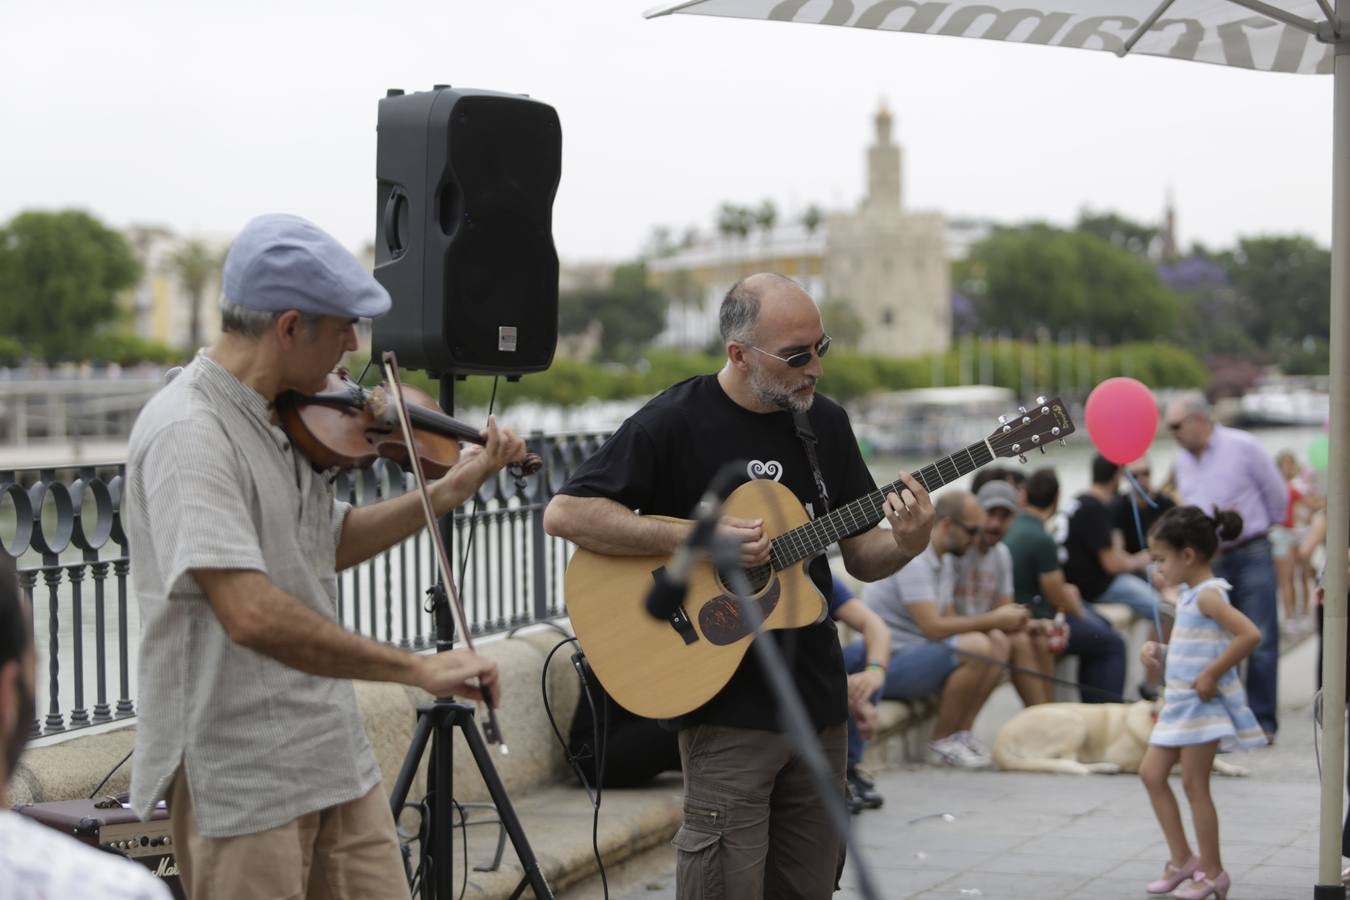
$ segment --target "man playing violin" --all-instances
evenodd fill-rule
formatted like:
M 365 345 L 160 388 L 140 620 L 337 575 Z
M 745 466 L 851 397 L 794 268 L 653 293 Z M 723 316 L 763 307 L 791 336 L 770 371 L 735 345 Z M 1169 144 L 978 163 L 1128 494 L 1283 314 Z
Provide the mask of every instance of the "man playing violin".
M 672 386 L 628 419 L 606 444 L 581 465 L 546 509 L 544 528 L 591 550 L 612 555 L 668 555 L 688 536 L 688 526 L 633 513 L 686 517 L 714 475 L 729 460 L 748 459 L 748 477 L 777 479 L 817 516 L 825 504 L 793 416 L 805 413 L 818 440 L 816 451 L 829 505 L 834 509 L 878 489 L 861 457 L 846 411 L 815 391 L 829 343 L 814 300 L 786 276 L 765 273 L 747 277 L 732 287 L 720 307 L 720 325 L 727 360 L 718 374 L 698 376 Z M 685 780 L 683 827 L 677 832 L 677 895 L 682 899 L 828 898 L 836 882 L 840 844 L 806 769 L 782 731 L 777 706 L 754 654 L 748 654 L 728 684 L 706 704 L 676 722 Z M 848 704 L 844 666 L 835 625 L 828 617 L 813 626 L 772 632 L 785 651 L 794 680 L 843 793 Z M 846 569 L 862 581 L 881 580 L 924 551 L 935 517 L 927 491 L 906 473 L 900 475 L 907 488 L 887 495 L 883 508 L 891 529 L 868 528 L 839 542 Z M 741 562 L 747 568 L 768 563 L 772 547 L 762 519 L 723 517 L 720 530 L 741 546 Z M 832 593 L 830 570 L 821 555 L 808 570 L 823 597 Z
M 479 699 L 495 692 L 496 664 L 465 650 L 419 656 L 351 633 L 335 620 L 338 571 L 369 559 L 423 527 L 423 512 L 415 492 L 358 509 L 335 499 L 332 471 L 316 471 L 278 425 L 273 402 L 282 391 L 316 392 L 344 353 L 356 349 L 355 321 L 387 312 L 390 296 L 334 238 L 298 216 L 266 215 L 252 220 L 237 237 L 223 265 L 222 335 L 147 404 L 130 435 L 125 514 L 141 620 L 139 671 L 141 694 L 131 801 L 145 819 L 158 799 L 167 797 L 181 879 L 190 898 L 408 898 L 408 892 L 393 821 L 375 758 L 365 735 L 351 679 L 397 682 L 435 694 Z M 522 440 L 489 420 L 483 449 L 468 449 L 448 473 L 429 486 L 435 512 L 441 516 L 473 495 L 482 481 L 525 452 Z

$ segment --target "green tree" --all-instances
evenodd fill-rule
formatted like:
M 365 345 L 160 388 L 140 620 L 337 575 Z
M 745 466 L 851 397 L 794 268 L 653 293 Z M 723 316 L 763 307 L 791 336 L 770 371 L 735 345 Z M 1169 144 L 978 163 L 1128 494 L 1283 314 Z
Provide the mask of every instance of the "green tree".
M 827 300 L 819 304 L 819 310 L 825 331 L 836 341 L 843 346 L 852 348 L 858 346 L 861 341 L 865 328 L 864 322 L 848 300 L 841 298 Z
M 137 282 L 142 268 L 124 237 L 85 212 L 69 210 L 57 212 L 27 212 L 17 215 L 0 230 L 0 332 L 23 342 L 33 355 L 51 362 L 82 358 L 92 347 L 96 330 L 120 317 L 116 294 Z
M 1086 231 L 1065 231 L 1041 223 L 1018 227 L 1000 228 L 972 247 L 969 257 L 957 266 L 955 280 L 961 291 L 973 301 L 981 328 L 1030 337 L 1042 326 L 1053 332 L 1084 329 L 1096 339 L 1112 342 L 1167 336 L 1173 332 L 1182 309 L 1179 299 L 1165 287 L 1149 262 Z
M 717 217 L 717 229 L 724 239 L 734 237 L 744 240 L 748 236 L 754 225 L 754 214 L 750 209 L 728 202 L 724 202 L 719 209 Z
M 172 262 L 189 300 L 190 308 L 188 348 L 194 352 L 202 343 L 202 303 L 206 288 L 211 279 L 217 272 L 222 262 L 219 256 L 201 240 L 189 240 L 174 254 Z
M 1076 229 L 1095 236 L 1113 245 L 1141 257 L 1147 256 L 1159 234 L 1158 228 L 1131 221 L 1115 213 L 1093 214 L 1085 211 L 1081 215 Z
M 1330 253 L 1305 236 L 1269 236 L 1241 239 L 1235 251 L 1224 255 L 1223 260 L 1234 288 L 1252 302 L 1255 312 L 1250 335 L 1261 345 L 1281 339 L 1297 343 L 1306 337 L 1323 338 L 1329 333 L 1330 271 Z
M 771 233 L 777 221 L 777 208 L 771 199 L 764 199 L 753 213 L 754 224 L 761 230 L 766 237 Z
M 810 204 L 802 214 L 800 221 L 809 234 L 813 234 L 821 224 L 824 217 L 820 208 L 814 204 Z
M 582 290 L 561 294 L 559 298 L 559 331 L 564 334 L 575 334 L 585 331 L 592 321 L 597 321 L 603 326 L 599 353 L 601 360 L 628 361 L 636 358 L 642 351 L 664 328 L 669 300 L 665 295 L 647 286 L 645 264 L 639 262 L 615 267 L 611 288 L 600 290 Z

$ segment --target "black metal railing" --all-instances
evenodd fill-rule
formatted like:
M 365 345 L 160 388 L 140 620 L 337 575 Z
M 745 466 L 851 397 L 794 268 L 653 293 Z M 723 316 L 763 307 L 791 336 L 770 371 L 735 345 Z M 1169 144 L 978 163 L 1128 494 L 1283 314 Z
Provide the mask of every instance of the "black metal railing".
M 139 621 L 130 578 L 131 558 L 122 522 L 125 464 L 0 470 L 0 548 L 16 561 L 21 587 L 31 600 L 38 657 L 38 715 L 33 724 L 33 736 L 49 735 L 134 715 Z M 541 472 L 517 480 L 504 471 L 483 485 L 474 499 L 455 512 L 447 551 L 474 636 L 501 632 L 563 616 L 562 577 L 570 551 L 567 543 L 543 533 L 542 509 L 578 464 L 597 448 L 605 435 L 592 433 L 551 436 L 534 433 L 527 442 L 545 460 Z M 420 534 L 339 575 L 338 620 L 361 634 L 413 650 L 434 645 L 434 626 L 423 604 L 436 564 L 428 535 Z M 338 475 L 338 496 L 362 506 L 410 491 L 411 478 L 383 459 L 369 468 Z

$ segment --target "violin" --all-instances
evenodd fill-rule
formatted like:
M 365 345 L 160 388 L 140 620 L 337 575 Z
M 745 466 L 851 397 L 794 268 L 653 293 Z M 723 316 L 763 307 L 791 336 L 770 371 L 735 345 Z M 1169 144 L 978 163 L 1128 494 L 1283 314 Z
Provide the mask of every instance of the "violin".
M 408 470 L 412 463 L 392 398 L 383 384 L 369 390 L 351 380 L 344 368 L 328 374 L 323 391 L 309 396 L 290 391 L 277 396 L 276 405 L 282 425 L 299 451 L 318 467 L 348 469 L 366 467 L 381 457 L 389 458 Z M 402 389 L 413 431 L 415 453 L 427 477 L 438 478 L 458 462 L 461 441 L 483 445 L 487 442 L 478 430 L 445 414 L 425 391 L 403 384 Z M 535 474 L 542 466 L 542 457 L 528 452 L 522 459 L 510 463 L 509 470 L 517 478 Z
M 347 468 L 367 466 L 380 457 L 390 458 L 412 472 L 435 553 L 441 584 L 427 593 L 432 597 L 429 608 L 437 622 L 439 650 L 442 611 L 454 614 L 462 641 L 473 652 L 472 634 L 459 597 L 427 487 L 427 476 L 440 477 L 458 461 L 461 441 L 485 445 L 486 439 L 475 429 L 443 413 L 429 395 L 402 383 L 393 351 L 382 354 L 387 383 L 369 391 L 351 380 L 343 368 L 328 375 L 323 392 L 309 396 L 290 391 L 277 397 L 276 406 L 283 425 L 296 448 L 317 466 Z M 495 698 L 484 689 L 487 717 L 483 727 L 486 742 L 499 745 L 503 754 L 508 752 L 497 722 Z M 538 454 L 528 453 L 508 467 L 518 479 L 540 470 L 543 460 Z

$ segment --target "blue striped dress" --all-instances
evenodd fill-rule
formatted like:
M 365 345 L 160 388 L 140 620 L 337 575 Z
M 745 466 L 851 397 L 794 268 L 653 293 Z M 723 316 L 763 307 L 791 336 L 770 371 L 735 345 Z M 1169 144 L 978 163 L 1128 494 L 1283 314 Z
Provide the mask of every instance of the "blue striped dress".
M 1219 623 L 1205 615 L 1198 606 L 1197 598 L 1202 589 L 1213 588 L 1228 602 L 1229 582 L 1215 577 L 1183 592 L 1177 604 L 1176 618 L 1167 652 L 1164 703 L 1149 741 L 1155 745 L 1176 747 L 1219 741 L 1221 750 L 1265 746 L 1266 739 L 1247 703 L 1245 691 L 1235 668 L 1227 671 L 1217 680 L 1218 693 L 1210 701 L 1203 701 L 1191 686 L 1197 676 L 1229 647 L 1231 638 Z

